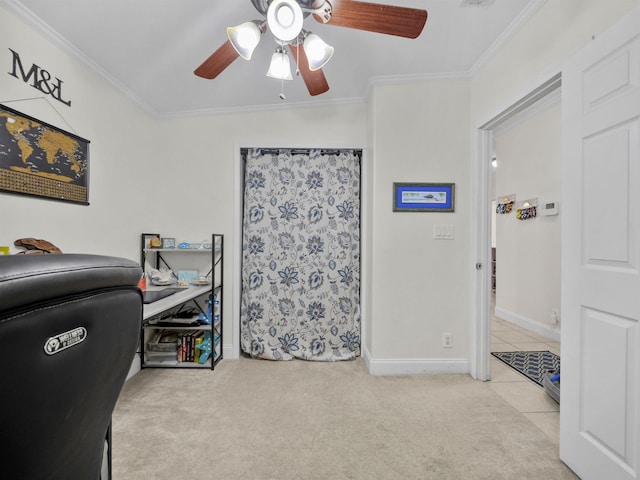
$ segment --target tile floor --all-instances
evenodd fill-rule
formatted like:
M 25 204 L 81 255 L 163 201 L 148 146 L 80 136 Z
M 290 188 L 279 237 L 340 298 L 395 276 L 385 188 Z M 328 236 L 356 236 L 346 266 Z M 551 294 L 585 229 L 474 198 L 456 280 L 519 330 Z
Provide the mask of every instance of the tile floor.
M 559 405 L 538 385 L 491 355 L 491 388 L 515 408 L 522 413 L 547 435 L 555 444 L 559 445 Z M 560 344 L 509 322 L 496 317 L 492 314 L 491 337 L 491 352 L 548 350 L 560 356 Z

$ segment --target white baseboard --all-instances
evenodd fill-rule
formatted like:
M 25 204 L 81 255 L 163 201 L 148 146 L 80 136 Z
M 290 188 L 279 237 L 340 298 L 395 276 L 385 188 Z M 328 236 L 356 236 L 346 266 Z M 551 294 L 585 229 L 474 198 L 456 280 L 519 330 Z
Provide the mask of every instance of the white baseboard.
M 555 326 L 547 325 L 537 321 L 528 318 L 513 312 L 508 311 L 502 308 L 495 306 L 495 316 L 526 329 L 557 342 L 560 342 L 560 330 L 559 326 Z
M 362 347 L 362 356 L 371 375 L 404 375 L 427 374 L 469 374 L 470 368 L 469 359 L 378 359 L 372 358 L 366 347 Z
M 362 346 L 362 355 L 368 370 L 371 375 L 402 375 L 425 374 L 468 374 L 470 366 L 468 359 L 376 359 L 372 358 L 367 349 Z M 127 380 L 140 371 L 140 355 L 136 354 L 131 367 Z M 223 359 L 234 359 L 234 350 L 232 345 L 223 345 Z
M 223 357 L 223 359 L 237 359 L 238 357 L 239 356 L 234 356 L 234 350 L 233 345 L 229 344 L 227 345 L 223 345 L 222 351 Z

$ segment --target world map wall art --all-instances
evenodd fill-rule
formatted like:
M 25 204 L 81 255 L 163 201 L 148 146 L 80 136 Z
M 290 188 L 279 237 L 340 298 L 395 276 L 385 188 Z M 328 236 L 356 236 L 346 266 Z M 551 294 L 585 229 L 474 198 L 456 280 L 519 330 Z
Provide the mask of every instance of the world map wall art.
M 0 104 L 0 191 L 88 205 L 89 167 L 89 141 L 23 114 Z

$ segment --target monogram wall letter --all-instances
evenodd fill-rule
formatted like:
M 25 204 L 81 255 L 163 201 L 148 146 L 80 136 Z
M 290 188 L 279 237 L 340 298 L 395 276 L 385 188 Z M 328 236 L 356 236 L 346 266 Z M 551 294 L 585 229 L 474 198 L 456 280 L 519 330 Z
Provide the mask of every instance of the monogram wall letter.
M 12 55 L 12 70 L 8 74 L 16 78 L 20 79 L 26 83 L 30 83 L 32 87 L 37 89 L 43 93 L 52 97 L 58 101 L 68 106 L 71 106 L 71 101 L 67 101 L 62 98 L 62 87 L 63 81 L 56 77 L 54 77 L 46 70 L 35 64 L 31 65 L 30 69 L 26 73 L 22 63 L 19 54 L 10 48 Z

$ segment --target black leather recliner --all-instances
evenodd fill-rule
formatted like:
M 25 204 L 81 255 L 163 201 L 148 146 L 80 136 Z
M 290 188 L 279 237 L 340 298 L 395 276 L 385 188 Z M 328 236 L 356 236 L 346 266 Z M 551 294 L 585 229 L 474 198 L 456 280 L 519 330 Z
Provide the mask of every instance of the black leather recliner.
M 0 257 L 0 469 L 13 479 L 98 480 L 101 476 L 106 437 L 109 437 L 111 416 L 134 357 L 139 338 L 142 315 L 142 295 L 137 285 L 142 273 L 137 262 L 114 257 L 74 254 L 45 254 L 41 255 L 16 255 Z

